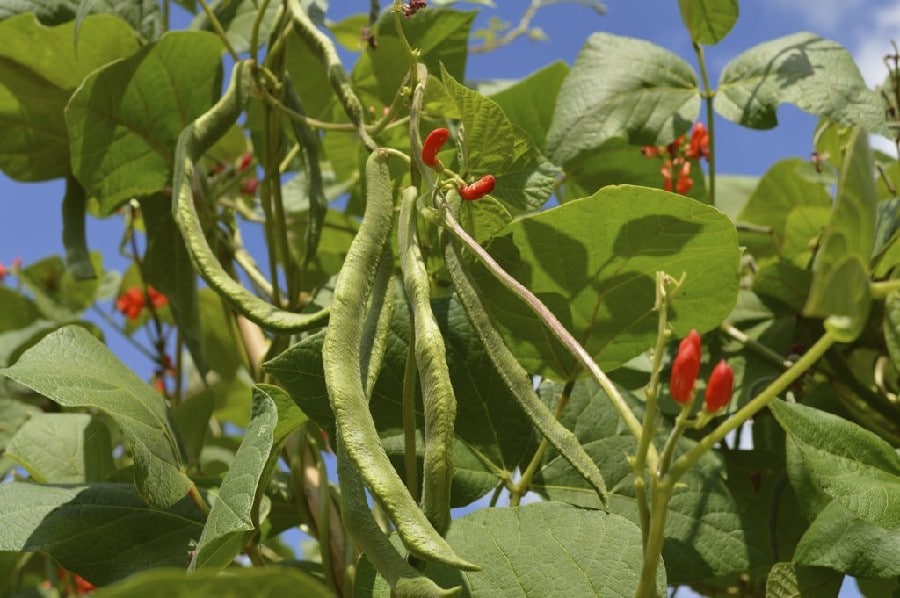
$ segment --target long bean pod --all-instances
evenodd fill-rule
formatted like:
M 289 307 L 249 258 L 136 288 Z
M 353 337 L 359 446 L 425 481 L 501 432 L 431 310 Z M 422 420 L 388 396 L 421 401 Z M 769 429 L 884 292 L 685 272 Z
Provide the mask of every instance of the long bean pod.
M 378 149 L 370 155 L 366 165 L 367 203 L 360 228 L 349 249 L 336 284 L 332 304 L 332 315 L 323 346 L 325 380 L 339 432 L 348 456 L 379 504 L 391 517 L 404 544 L 415 556 L 461 569 L 474 570 L 478 567 L 461 559 L 437 532 L 416 504 L 387 457 L 369 411 L 364 379 L 369 374 L 361 371 L 361 344 L 369 301 L 380 260 L 393 224 L 394 212 L 391 184 L 387 162 L 389 151 Z
M 192 261 L 207 285 L 218 293 L 239 313 L 265 329 L 280 332 L 297 332 L 326 325 L 329 317 L 329 309 L 309 314 L 300 314 L 283 310 L 256 297 L 228 275 L 207 243 L 194 203 L 192 186 L 195 161 L 218 139 L 224 135 L 239 116 L 249 95 L 249 89 L 252 81 L 251 70 L 253 66 L 250 61 L 242 61 L 235 64 L 228 88 L 223 96 L 213 107 L 184 129 L 181 133 L 176 147 L 173 186 L 173 216 L 182 234 Z
M 424 259 L 418 241 L 416 201 L 417 193 L 416 187 L 407 187 L 402 195 L 398 232 L 398 244 L 404 283 L 411 311 L 415 342 L 415 355 L 423 397 L 425 424 L 424 470 L 422 493 L 422 503 L 425 514 L 438 531 L 445 534 L 450 522 L 450 494 L 453 472 L 452 458 L 456 402 L 447 364 L 444 339 L 430 306 L 430 283 Z
M 341 489 L 341 509 L 343 521 L 357 546 L 391 587 L 397 597 L 419 597 L 424 598 L 456 595 L 460 588 L 443 589 L 410 565 L 380 529 L 369 507 L 361 478 L 346 450 L 344 439 L 338 436 L 338 473 Z
M 476 290 L 470 279 L 460 258 L 456 242 L 448 232 L 442 230 L 441 239 L 444 259 L 454 287 L 474 330 L 478 335 L 497 371 L 528 417 L 537 428 L 560 453 L 598 493 L 603 503 L 607 504 L 608 497 L 605 481 L 597 466 L 574 435 L 559 422 L 547 406 L 540 400 L 531 384 L 531 378 L 508 348 L 488 315 Z

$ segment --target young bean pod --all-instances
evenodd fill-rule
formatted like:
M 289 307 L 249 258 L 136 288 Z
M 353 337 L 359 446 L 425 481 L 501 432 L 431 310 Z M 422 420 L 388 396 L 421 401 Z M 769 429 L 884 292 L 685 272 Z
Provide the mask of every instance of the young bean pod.
M 605 481 L 597 466 L 572 433 L 556 420 L 549 408 L 537 396 L 530 382 L 531 378 L 506 345 L 487 313 L 475 288 L 471 281 L 459 256 L 459 251 L 452 235 L 442 230 L 441 243 L 445 262 L 452 282 L 474 330 L 478 335 L 500 376 L 518 401 L 520 406 L 535 426 L 561 454 L 598 493 L 603 504 L 609 504 Z
M 438 562 L 461 569 L 475 570 L 479 567 L 460 559 L 432 526 L 418 507 L 390 462 L 382 445 L 369 410 L 364 378 L 369 374 L 361 371 L 362 355 L 361 346 L 369 301 L 380 260 L 393 224 L 394 209 L 391 184 L 387 162 L 389 152 L 377 149 L 369 157 L 366 168 L 367 201 L 362 223 L 349 249 L 335 287 L 330 324 L 326 332 L 323 348 L 325 380 L 339 432 L 348 455 L 374 496 L 395 523 L 399 535 L 410 552 L 423 559 Z
M 422 392 L 425 418 L 425 440 L 422 503 L 425 514 L 438 531 L 445 534 L 450 522 L 450 494 L 453 472 L 452 458 L 456 402 L 447 364 L 444 340 L 430 306 L 430 281 L 418 240 L 416 203 L 418 194 L 414 187 L 408 187 L 402 194 L 398 233 L 398 244 L 404 283 L 411 311 L 415 342 L 414 349 Z
M 300 314 L 283 310 L 266 302 L 247 291 L 224 270 L 207 242 L 194 205 L 193 184 L 194 163 L 214 142 L 225 134 L 241 113 L 252 81 L 251 61 L 243 61 L 235 64 L 229 86 L 222 98 L 209 110 L 188 126 L 181 132 L 176 146 L 172 195 L 173 216 L 181 232 L 191 259 L 204 281 L 237 311 L 251 321 L 268 330 L 280 332 L 297 332 L 326 325 L 330 312 L 326 309 L 310 314 Z
M 457 595 L 460 588 L 443 589 L 410 565 L 380 529 L 369 507 L 360 475 L 346 451 L 343 439 L 338 435 L 338 473 L 341 489 L 341 511 L 344 524 L 356 544 L 391 587 L 394 595 L 401 597 L 420 597 L 425 598 Z

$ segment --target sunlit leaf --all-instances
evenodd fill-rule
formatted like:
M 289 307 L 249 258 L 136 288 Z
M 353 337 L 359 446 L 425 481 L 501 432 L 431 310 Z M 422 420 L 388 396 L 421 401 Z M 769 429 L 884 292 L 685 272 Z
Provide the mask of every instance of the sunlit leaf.
M 711 45 L 719 42 L 728 34 L 738 19 L 739 9 L 737 0 L 678 0 L 682 20 L 690 33 L 693 41 L 700 44 Z

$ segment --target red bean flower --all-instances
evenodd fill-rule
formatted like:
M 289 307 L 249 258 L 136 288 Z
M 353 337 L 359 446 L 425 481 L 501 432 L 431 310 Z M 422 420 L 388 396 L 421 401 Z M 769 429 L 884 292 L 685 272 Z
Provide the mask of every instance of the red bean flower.
M 732 395 L 734 380 L 734 372 L 724 359 L 716 365 L 711 374 L 707 384 L 704 407 L 707 412 L 716 413 L 727 405 L 730 401 Z
M 139 318 L 145 306 L 145 297 L 143 289 L 137 285 L 128 289 L 119 296 L 116 302 L 116 309 L 125 316 L 130 321 L 134 321 Z M 149 295 L 152 306 L 157 309 L 161 308 L 168 304 L 168 298 L 151 286 L 148 286 L 147 291 Z
M 443 170 L 443 166 L 437 155 L 438 153 L 449 137 L 450 131 L 445 128 L 437 128 L 430 132 L 424 141 L 421 156 L 423 163 L 430 168 L 440 171 Z
M 693 396 L 693 388 L 700 369 L 701 347 L 700 335 L 693 329 L 680 343 L 676 357 L 672 365 L 669 390 L 672 398 L 677 402 L 683 405 L 689 404 Z
M 687 157 L 693 159 L 708 158 L 709 154 L 709 135 L 706 127 L 702 122 L 698 122 L 693 125 L 690 142 L 686 154 Z
M 495 177 L 491 175 L 486 175 L 470 185 L 464 185 L 459 187 L 459 191 L 460 197 L 464 200 L 477 200 L 492 192 L 495 185 Z
M 680 169 L 678 178 L 676 184 L 676 191 L 680 194 L 685 194 L 689 192 L 694 182 L 690 176 L 691 166 L 690 162 L 685 161 Z

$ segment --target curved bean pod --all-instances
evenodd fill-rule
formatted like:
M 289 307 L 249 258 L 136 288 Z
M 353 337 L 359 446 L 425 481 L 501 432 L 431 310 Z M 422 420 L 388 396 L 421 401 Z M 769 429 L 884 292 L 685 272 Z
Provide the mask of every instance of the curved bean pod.
M 294 333 L 325 325 L 330 317 L 328 308 L 309 314 L 300 314 L 283 310 L 266 302 L 252 294 L 227 274 L 208 245 L 194 205 L 192 184 L 195 161 L 218 139 L 224 135 L 240 114 L 248 95 L 253 65 L 250 61 L 242 61 L 235 64 L 229 86 L 222 98 L 209 110 L 188 126 L 181 133 L 176 147 L 172 196 L 173 216 L 181 232 L 191 259 L 204 281 L 238 312 L 264 329 L 286 333 Z
M 381 257 L 393 224 L 394 209 L 391 184 L 387 162 L 389 152 L 379 149 L 369 156 L 366 167 L 367 203 L 360 228 L 349 249 L 335 287 L 332 304 L 332 315 L 322 349 L 326 384 L 338 429 L 347 453 L 377 502 L 384 508 L 395 524 L 399 535 L 410 552 L 421 558 L 468 570 L 478 570 L 476 566 L 458 557 L 433 527 L 413 499 L 391 464 L 382 445 L 369 410 L 366 390 L 361 369 L 361 344 L 369 300 Z
M 430 283 L 423 256 L 419 247 L 416 214 L 417 191 L 414 186 L 403 190 L 398 229 L 398 245 L 404 283 L 412 315 L 415 343 L 414 348 L 423 398 L 425 421 L 424 469 L 422 493 L 423 511 L 440 534 L 445 534 L 450 522 L 450 494 L 453 472 L 453 445 L 456 402 L 447 364 L 444 340 L 433 314 L 430 303 Z
M 425 598 L 458 595 L 460 588 L 443 589 L 410 565 L 380 529 L 368 505 L 362 481 L 359 474 L 344 447 L 344 440 L 339 435 L 337 467 L 341 490 L 341 513 L 346 528 L 352 536 L 355 543 L 392 588 L 394 594 L 399 597 L 418 597 Z
M 519 405 L 537 428 L 560 453 L 598 493 L 604 505 L 609 503 L 605 481 L 597 466 L 571 431 L 564 427 L 535 393 L 530 377 L 506 345 L 500 333 L 496 330 L 467 274 L 452 236 L 447 231 L 441 231 L 441 240 L 444 259 L 452 282 L 474 330 L 478 335 L 499 374 L 518 401 Z

